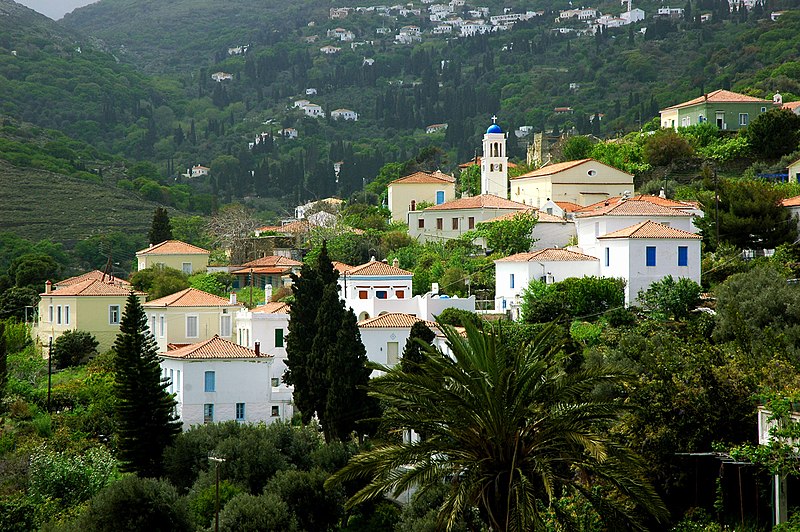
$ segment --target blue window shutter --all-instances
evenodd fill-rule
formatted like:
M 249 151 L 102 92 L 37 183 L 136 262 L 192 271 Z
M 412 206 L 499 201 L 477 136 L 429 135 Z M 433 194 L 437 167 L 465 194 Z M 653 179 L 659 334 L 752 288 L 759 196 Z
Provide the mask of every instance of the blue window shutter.
M 437 191 L 436 194 L 436 204 L 438 205 L 444 203 L 445 199 L 445 192 L 443 191 Z
M 646 266 L 652 267 L 656 266 L 656 246 L 646 246 Z
M 688 246 L 678 246 L 678 266 L 688 266 Z
M 206 371 L 204 375 L 205 377 L 205 381 L 204 392 L 215 392 L 215 371 Z

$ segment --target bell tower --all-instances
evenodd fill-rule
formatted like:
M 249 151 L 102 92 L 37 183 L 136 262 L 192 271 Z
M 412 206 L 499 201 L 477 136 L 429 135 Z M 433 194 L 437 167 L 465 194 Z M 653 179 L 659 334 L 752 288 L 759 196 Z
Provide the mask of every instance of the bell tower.
M 483 138 L 483 154 L 481 160 L 481 194 L 491 194 L 508 199 L 508 174 L 507 170 L 508 159 L 506 155 L 506 135 L 496 123 L 497 117 L 493 115 L 492 119 L 493 123 L 487 130 Z

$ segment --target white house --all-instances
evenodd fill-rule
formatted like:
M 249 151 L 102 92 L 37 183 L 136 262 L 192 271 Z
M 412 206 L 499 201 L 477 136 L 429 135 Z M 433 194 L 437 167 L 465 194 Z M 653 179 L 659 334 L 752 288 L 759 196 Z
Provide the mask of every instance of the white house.
M 641 21 L 645 19 L 645 12 L 641 9 L 635 8 L 628 11 L 624 12 L 620 14 L 620 18 L 624 20 L 628 24 L 630 24 Z
M 361 339 L 366 351 L 368 359 L 373 362 L 392 367 L 400 361 L 402 353 L 409 338 L 412 326 L 418 322 L 422 322 L 436 334 L 433 345 L 445 351 L 447 350 L 443 336 L 436 323 L 432 321 L 423 320 L 413 315 L 404 313 L 387 313 L 376 317 L 363 320 L 358 323 Z
M 335 120 L 340 120 L 338 119 L 357 121 L 358 119 L 358 113 L 349 109 L 341 108 L 335 110 L 331 112 L 331 117 Z
M 541 280 L 550 283 L 559 282 L 570 277 L 579 277 L 599 275 L 599 258 L 568 250 L 548 248 L 513 255 L 493 261 L 496 269 L 495 278 L 495 310 L 499 312 L 511 310 L 515 318 L 518 318 L 520 299 L 522 293 L 532 280 Z
M 648 289 L 652 283 L 671 275 L 675 279 L 688 278 L 700 284 L 701 278 L 701 235 L 648 220 L 626 228 L 604 234 L 598 237 L 601 248 L 600 253 L 600 276 L 626 279 L 625 296 L 627 304 L 635 303 L 640 291 Z
M 631 226 L 640 222 L 651 220 L 670 227 L 693 233 L 698 232 L 692 222 L 693 215 L 683 210 L 663 206 L 645 200 L 622 199 L 618 201 L 610 201 L 603 203 L 597 208 L 576 213 L 575 219 L 578 245 L 583 253 L 599 257 L 599 246 L 598 237 Z
M 279 134 L 283 137 L 287 139 L 294 139 L 298 138 L 298 130 L 294 128 L 284 128 L 279 131 Z
M 433 134 L 441 131 L 445 131 L 447 129 L 448 125 L 447 123 L 442 123 L 438 124 L 433 124 L 426 126 L 426 134 Z
M 341 51 L 341 47 L 336 47 L 329 45 L 327 45 L 320 48 L 320 52 L 327 55 L 333 55 Z
M 282 377 L 287 370 L 286 361 L 286 337 L 288 333 L 289 313 L 289 304 L 278 302 L 271 302 L 251 310 L 244 309 L 236 313 L 237 343 L 251 349 L 258 343 L 262 351 L 267 352 L 274 356 L 270 378 L 271 390 L 271 411 L 275 411 L 272 406 L 278 406 L 278 417 L 283 420 L 290 420 L 294 413 L 292 398 L 292 387 L 283 382 Z
M 188 177 L 192 178 L 196 178 L 208 175 L 210 171 L 210 168 L 198 164 L 193 166 L 192 168 L 187 171 Z
M 316 104 L 311 103 L 301 107 L 306 116 L 314 118 L 325 117 L 325 113 L 322 107 Z
M 785 199 L 780 203 L 783 207 L 789 210 L 792 216 L 796 221 L 798 225 L 798 230 L 800 230 L 800 196 L 795 196 L 790 198 Z
M 271 403 L 270 371 L 273 359 L 271 355 L 261 353 L 258 349 L 252 350 L 221 338 L 214 336 L 204 341 L 161 353 L 161 367 L 163 377 L 169 380 L 168 393 L 174 393 L 177 401 L 177 413 L 185 428 L 205 423 L 225 421 L 234 421 L 254 423 L 272 421 L 279 418 L 279 414 Z
M 232 74 L 220 71 L 221 72 L 216 72 L 211 75 L 212 80 L 219 82 L 220 82 L 233 79 L 233 75 Z

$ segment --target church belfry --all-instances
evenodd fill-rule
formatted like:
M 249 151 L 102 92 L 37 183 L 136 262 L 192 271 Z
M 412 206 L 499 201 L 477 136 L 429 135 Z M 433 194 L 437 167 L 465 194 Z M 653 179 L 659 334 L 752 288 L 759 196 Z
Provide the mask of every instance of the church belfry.
M 481 194 L 491 194 L 508 199 L 508 160 L 506 152 L 506 135 L 496 123 L 496 116 L 492 116 L 493 123 L 487 130 L 483 138 L 483 154 L 481 160 Z

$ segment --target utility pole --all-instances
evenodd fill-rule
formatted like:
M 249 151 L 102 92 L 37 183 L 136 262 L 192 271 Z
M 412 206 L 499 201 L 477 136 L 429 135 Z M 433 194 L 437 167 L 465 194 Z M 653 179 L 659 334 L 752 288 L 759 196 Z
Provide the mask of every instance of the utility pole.
M 219 532 L 219 485 L 220 481 L 219 464 L 226 461 L 225 459 L 213 456 L 209 456 L 209 460 L 215 463 L 215 475 L 216 479 L 215 484 L 215 532 Z
M 715 218 L 716 240 L 716 245 L 718 248 L 720 241 L 719 218 L 719 198 L 718 185 L 717 172 L 716 165 L 714 165 L 714 175 L 715 197 Z
M 52 348 L 53 340 L 51 335 L 49 340 L 48 355 L 48 379 L 47 402 L 47 412 L 50 413 L 51 411 L 51 388 L 52 366 Z

